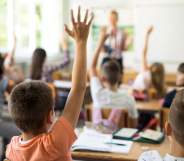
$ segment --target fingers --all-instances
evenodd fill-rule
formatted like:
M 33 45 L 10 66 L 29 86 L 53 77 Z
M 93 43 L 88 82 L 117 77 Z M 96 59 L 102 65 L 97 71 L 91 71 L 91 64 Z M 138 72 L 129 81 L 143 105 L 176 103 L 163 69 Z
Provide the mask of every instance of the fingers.
M 69 35 L 72 37 L 73 37 L 73 32 L 69 29 L 67 25 L 65 23 L 64 28 L 65 26 L 65 30 L 68 34 Z
M 84 23 L 86 24 L 87 23 L 88 15 L 88 9 L 87 9 L 85 14 Z
M 81 15 L 80 10 L 81 10 L 79 5 L 78 10 L 78 17 L 77 15 L 78 23 L 82 22 L 81 21 Z
M 92 12 L 91 17 L 87 25 L 90 26 L 94 18 L 94 14 Z
M 73 10 L 72 8 L 71 10 L 71 18 L 73 26 L 75 26 L 76 22 L 75 21 Z

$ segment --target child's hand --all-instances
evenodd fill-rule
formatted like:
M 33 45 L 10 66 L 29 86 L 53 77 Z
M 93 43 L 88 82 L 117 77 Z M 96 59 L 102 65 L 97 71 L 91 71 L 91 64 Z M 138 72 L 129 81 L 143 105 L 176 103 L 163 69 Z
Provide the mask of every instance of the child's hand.
M 75 22 L 74 13 L 73 15 L 73 10 L 71 10 L 71 17 L 73 28 L 72 30 L 69 29 L 67 25 L 65 25 L 65 31 L 73 38 L 78 42 L 86 42 L 88 37 L 90 25 L 91 25 L 93 18 L 94 17 L 92 13 L 92 15 L 89 21 L 90 22 L 86 22 L 88 21 L 88 10 L 86 10 L 84 21 L 81 21 L 80 6 L 78 9 L 77 22 Z
M 147 35 L 149 35 L 153 32 L 154 28 L 155 27 L 151 26 L 147 29 Z
M 100 36 L 100 40 L 104 42 L 110 35 L 111 34 L 107 33 L 107 29 L 108 28 L 104 27 L 101 29 Z

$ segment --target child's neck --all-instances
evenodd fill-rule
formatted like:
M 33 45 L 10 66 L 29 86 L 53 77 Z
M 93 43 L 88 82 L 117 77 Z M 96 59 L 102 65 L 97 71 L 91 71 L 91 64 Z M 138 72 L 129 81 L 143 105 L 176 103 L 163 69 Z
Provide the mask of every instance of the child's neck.
M 38 131 L 36 134 L 30 133 L 23 133 L 22 136 L 22 140 L 25 141 L 31 140 L 33 138 L 37 136 L 46 132 L 46 130 L 42 130 Z
M 118 89 L 118 84 L 113 85 L 113 86 L 107 83 L 106 82 L 105 87 L 111 91 L 112 91 L 116 92 Z
M 170 150 L 170 155 L 177 157 L 179 157 L 184 158 L 184 148 L 180 145 L 174 140 L 171 141 Z

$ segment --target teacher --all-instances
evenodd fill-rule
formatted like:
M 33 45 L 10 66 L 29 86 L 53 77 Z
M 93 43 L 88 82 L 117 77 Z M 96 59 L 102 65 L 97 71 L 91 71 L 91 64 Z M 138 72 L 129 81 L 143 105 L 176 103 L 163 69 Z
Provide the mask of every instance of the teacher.
M 121 69 L 123 73 L 123 51 L 126 50 L 126 34 L 120 29 L 118 29 L 118 12 L 114 10 L 111 10 L 109 14 L 109 26 L 105 27 L 104 26 L 101 30 L 100 37 L 99 50 L 96 50 L 100 52 L 102 48 L 104 52 L 102 63 L 103 64 L 111 59 L 116 59 L 119 64 L 121 68 Z

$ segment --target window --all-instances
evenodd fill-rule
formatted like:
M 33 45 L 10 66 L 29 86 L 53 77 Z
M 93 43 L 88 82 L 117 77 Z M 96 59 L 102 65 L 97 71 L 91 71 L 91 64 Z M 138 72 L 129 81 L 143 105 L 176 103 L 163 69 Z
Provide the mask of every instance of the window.
M 17 51 L 16 56 L 21 57 L 26 57 L 31 55 L 28 53 L 32 53 L 32 49 L 33 51 L 36 46 L 41 46 L 42 36 L 41 31 L 42 13 L 42 9 L 41 0 L 30 1 L 20 0 L 0 0 L 0 50 L 4 52 L 10 50 L 10 49 L 12 45 L 12 37 L 14 30 L 17 36 Z
M 7 21 L 6 23 L 7 16 L 6 18 L 7 14 L 7 1 L 5 0 L 0 0 L 0 48 L 1 50 L 6 48 L 7 44 Z

